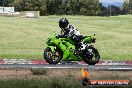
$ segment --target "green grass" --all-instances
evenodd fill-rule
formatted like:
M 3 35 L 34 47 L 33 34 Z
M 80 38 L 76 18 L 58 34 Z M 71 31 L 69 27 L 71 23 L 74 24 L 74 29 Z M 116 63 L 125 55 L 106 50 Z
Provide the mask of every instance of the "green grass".
M 43 79 L 19 79 L 21 78 L 12 79 L 0 80 L 0 88 L 84 88 L 80 85 L 82 84 L 78 81 L 80 80 L 78 80 L 74 78 L 75 79 L 71 78 L 61 78 L 53 77 L 55 78 Z
M 118 86 L 92 86 L 90 87 L 86 86 L 82 86 L 81 84 L 81 80 L 79 81 L 78 79 L 74 78 L 63 78 L 65 77 L 61 78 L 53 77 L 54 78 L 44 79 L 19 79 L 21 78 L 12 79 L 0 80 L 0 88 L 131 88 L 132 86 L 132 85 L 128 86 L 123 86 L 125 87 L 121 86 L 120 87 Z
M 59 33 L 60 29 L 58 26 L 58 20 L 63 17 L 66 17 L 70 22 L 72 24 L 84 35 L 89 35 L 96 34 L 97 41 L 95 44 L 95 46 L 99 51 L 101 55 L 101 59 L 104 60 L 132 60 L 132 16 L 130 15 L 128 16 L 116 16 L 110 17 L 82 16 L 45 16 L 38 18 L 29 18 L 9 17 L 0 17 L 0 58 L 16 58 L 39 59 L 43 59 L 43 50 L 47 47 L 46 42 L 45 44 L 47 38 L 53 34 L 55 33 L 53 32 Z

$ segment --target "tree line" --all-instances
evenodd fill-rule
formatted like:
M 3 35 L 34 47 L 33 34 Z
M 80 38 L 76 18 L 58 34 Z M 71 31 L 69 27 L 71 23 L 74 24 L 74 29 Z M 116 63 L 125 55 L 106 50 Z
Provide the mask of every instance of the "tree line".
M 99 15 L 104 16 L 115 15 L 132 13 L 132 3 L 125 3 L 124 2 L 123 7 L 118 7 L 113 5 L 106 7 L 103 6 L 102 3 L 99 2 L 99 0 L 0 0 L 0 6 L 11 6 L 15 7 L 15 11 L 40 11 L 40 14 L 43 15 L 78 15 L 95 16 Z

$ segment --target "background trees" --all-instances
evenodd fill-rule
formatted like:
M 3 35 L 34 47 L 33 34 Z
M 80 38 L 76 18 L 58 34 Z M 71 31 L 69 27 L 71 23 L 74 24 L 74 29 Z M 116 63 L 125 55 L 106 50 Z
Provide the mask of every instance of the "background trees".
M 66 15 L 64 14 L 69 15 L 85 15 L 94 16 L 98 15 L 105 16 L 109 16 L 110 14 L 110 6 L 111 8 L 111 15 L 128 14 L 132 13 L 132 2 L 128 3 L 124 3 L 122 8 L 112 5 L 107 7 L 102 6 L 102 4 L 98 1 L 100 0 L 0 0 L 0 6 L 3 6 L 3 1 L 4 3 L 5 8 L 7 6 L 13 6 L 15 7 L 15 11 L 40 11 L 40 14 L 43 15 Z
M 130 3 L 124 3 L 123 6 L 124 8 L 123 9 L 125 14 L 132 14 L 132 1 L 128 2 Z

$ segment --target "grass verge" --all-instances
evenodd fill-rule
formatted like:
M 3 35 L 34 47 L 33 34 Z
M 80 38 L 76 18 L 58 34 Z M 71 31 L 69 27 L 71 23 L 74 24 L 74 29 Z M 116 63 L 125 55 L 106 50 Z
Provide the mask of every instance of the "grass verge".
M 44 17 L 36 18 L 28 18 L 8 17 L 0 17 L 0 58 L 14 58 L 39 59 L 43 59 L 43 50 L 47 47 L 46 42 L 45 44 L 47 38 L 56 32 L 56 33 L 60 32 L 60 29 L 58 25 L 58 20 L 63 17 L 65 17 L 70 20 L 69 21 L 71 25 L 72 24 L 84 35 L 89 35 L 96 34 L 97 41 L 95 45 L 95 46 L 99 51 L 101 55 L 101 59 L 104 60 L 131 60 L 132 58 L 132 46 L 131 48 L 132 42 L 132 24 L 131 26 L 132 20 L 132 16 L 115 16 L 109 17 L 89 16 L 42 16 Z

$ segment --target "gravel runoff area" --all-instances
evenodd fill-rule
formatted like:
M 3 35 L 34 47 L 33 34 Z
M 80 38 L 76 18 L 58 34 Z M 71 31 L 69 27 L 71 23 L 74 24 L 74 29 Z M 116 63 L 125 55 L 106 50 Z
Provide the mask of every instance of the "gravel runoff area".
M 79 79 L 81 78 L 81 69 L 42 69 L 40 70 L 45 70 L 47 71 L 43 74 L 39 75 L 34 75 L 32 70 L 30 69 L 24 69 L 20 68 L 10 69 L 6 68 L 8 69 L 0 69 L 0 79 L 8 79 L 23 78 L 21 79 L 25 78 L 24 79 L 26 78 L 31 79 L 29 78 L 33 79 L 31 78 L 36 79 L 43 79 L 51 77 L 68 77 L 72 78 L 71 77 Z M 132 71 L 95 71 L 91 70 L 90 72 L 89 70 L 90 78 L 91 79 L 128 79 L 132 80 Z

